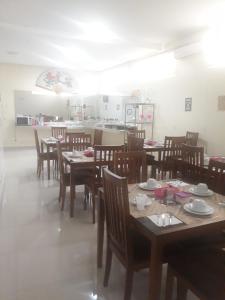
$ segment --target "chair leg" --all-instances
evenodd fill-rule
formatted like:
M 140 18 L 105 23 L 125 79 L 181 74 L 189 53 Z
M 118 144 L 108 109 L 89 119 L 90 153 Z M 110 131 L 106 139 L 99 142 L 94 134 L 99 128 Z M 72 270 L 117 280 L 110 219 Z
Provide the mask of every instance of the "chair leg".
M 107 244 L 106 259 L 106 264 L 105 268 L 104 281 L 103 285 L 106 287 L 108 286 L 108 284 L 110 273 L 112 261 L 112 251 L 108 245 Z
M 71 197 L 70 198 L 70 217 L 73 217 L 74 215 L 74 207 L 75 193 L 76 193 L 75 190 L 75 186 L 73 186 L 71 191 L 72 193 Z
M 125 287 L 124 300 L 130 300 L 132 291 L 133 277 L 133 270 L 129 268 L 127 268 L 126 275 Z
M 95 224 L 95 215 L 96 211 L 95 213 L 96 209 L 96 203 L 95 194 L 92 194 L 92 210 L 93 220 L 93 224 Z
M 65 210 L 64 209 L 65 198 L 66 192 L 66 186 L 62 186 L 61 191 L 61 211 Z
M 165 300 L 172 300 L 173 285 L 174 279 L 173 281 L 174 277 L 173 279 L 173 273 L 170 266 L 168 264 L 167 271 L 166 287 L 165 298 Z
M 177 300 L 186 300 L 187 298 L 187 289 L 183 282 L 179 277 L 177 280 Z
M 60 181 L 59 194 L 58 200 L 59 202 L 60 203 L 62 195 L 62 185 Z
M 85 185 L 85 191 L 84 204 L 84 210 L 87 210 L 87 205 L 88 197 L 88 193 L 89 193 L 87 185 Z

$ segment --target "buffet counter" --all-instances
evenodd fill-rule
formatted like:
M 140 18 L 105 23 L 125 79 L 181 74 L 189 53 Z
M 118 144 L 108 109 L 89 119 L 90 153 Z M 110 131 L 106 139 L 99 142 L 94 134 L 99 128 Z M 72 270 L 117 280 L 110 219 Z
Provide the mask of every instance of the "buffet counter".
M 102 127 L 96 126 L 96 123 L 93 124 L 89 122 L 85 124 L 78 124 L 70 122 L 70 123 L 56 123 L 51 122 L 50 124 L 46 124 L 43 126 L 38 125 L 34 127 L 38 130 L 39 139 L 46 137 L 51 136 L 51 126 L 66 126 L 69 132 L 83 132 L 88 133 L 94 135 L 94 130 L 95 128 L 103 130 L 103 138 L 102 143 L 106 145 L 120 145 L 124 143 L 124 130 L 118 130 L 114 128 L 113 129 Z M 33 130 L 33 126 L 23 126 L 15 126 L 15 146 L 22 147 L 28 147 L 35 146 L 35 143 Z

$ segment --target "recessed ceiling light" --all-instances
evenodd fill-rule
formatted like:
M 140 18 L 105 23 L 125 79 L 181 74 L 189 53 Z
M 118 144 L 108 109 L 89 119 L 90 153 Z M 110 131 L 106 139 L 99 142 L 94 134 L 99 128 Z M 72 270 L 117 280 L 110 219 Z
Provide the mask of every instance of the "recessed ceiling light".
M 18 51 L 14 51 L 8 50 L 7 53 L 9 55 L 18 55 L 20 53 Z

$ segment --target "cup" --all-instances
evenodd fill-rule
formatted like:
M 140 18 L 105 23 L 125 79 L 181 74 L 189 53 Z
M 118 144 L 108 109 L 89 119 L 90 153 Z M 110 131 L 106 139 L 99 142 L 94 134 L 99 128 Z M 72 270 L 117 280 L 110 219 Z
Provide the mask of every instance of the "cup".
M 136 199 L 136 202 L 137 210 L 141 210 L 140 211 L 145 209 L 146 199 L 146 197 L 142 194 L 138 194 L 135 199 Z
M 87 149 L 88 151 L 92 151 L 93 149 L 93 147 L 88 147 Z
M 196 187 L 196 191 L 199 193 L 206 193 L 208 191 L 208 187 L 207 184 L 203 183 L 199 183 Z
M 192 202 L 192 209 L 198 212 L 205 212 L 206 210 L 206 202 L 202 199 L 194 199 Z
M 153 178 L 149 178 L 147 181 L 147 187 L 150 188 L 155 188 L 157 184 L 157 181 Z

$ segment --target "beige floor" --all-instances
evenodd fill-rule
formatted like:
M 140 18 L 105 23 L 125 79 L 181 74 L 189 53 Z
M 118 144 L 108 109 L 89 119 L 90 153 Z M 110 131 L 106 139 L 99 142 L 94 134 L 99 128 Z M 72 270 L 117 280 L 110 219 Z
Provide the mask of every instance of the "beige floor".
M 103 270 L 96 270 L 96 232 L 97 226 L 92 225 L 90 212 L 83 210 L 81 192 L 75 208 L 75 216 L 72 220 L 68 214 L 68 205 L 63 213 L 60 212 L 57 198 L 58 194 L 58 182 L 54 180 L 47 181 L 46 178 L 38 179 L 35 174 L 36 160 L 35 150 L 10 150 L 5 152 L 6 178 L 5 192 L 1 203 L 0 220 L 0 300 L 87 300 L 91 299 L 108 300 L 122 300 L 124 279 L 124 271 L 120 264 L 114 258 L 109 287 L 103 289 L 102 284 Z M 142 300 L 147 299 L 148 287 L 148 272 L 144 271 L 134 275 L 134 281 L 132 299 Z M 190 300 L 195 298 L 189 296 Z

